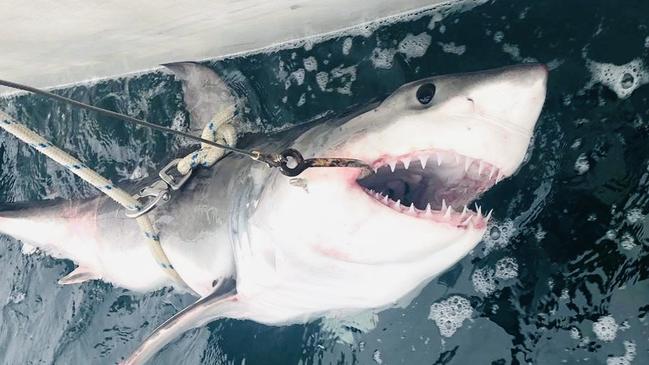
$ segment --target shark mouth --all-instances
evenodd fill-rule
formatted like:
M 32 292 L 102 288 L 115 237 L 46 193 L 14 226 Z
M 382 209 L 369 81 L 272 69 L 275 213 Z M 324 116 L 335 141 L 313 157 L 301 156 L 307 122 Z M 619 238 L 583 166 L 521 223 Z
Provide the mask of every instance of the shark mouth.
M 441 223 L 446 223 L 459 228 L 472 228 L 483 229 L 491 216 L 491 211 L 485 216 L 477 203 L 472 211 L 466 206 L 505 177 L 499 168 L 485 161 L 475 159 L 447 150 L 429 150 L 416 152 L 397 157 L 383 157 L 372 164 L 375 172 L 356 181 L 371 196 L 384 205 L 404 214 Z

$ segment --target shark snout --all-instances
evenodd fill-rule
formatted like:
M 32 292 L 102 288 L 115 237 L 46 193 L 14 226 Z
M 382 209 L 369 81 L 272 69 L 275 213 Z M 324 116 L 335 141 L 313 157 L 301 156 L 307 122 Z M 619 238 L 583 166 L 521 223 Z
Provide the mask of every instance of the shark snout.
M 476 87 L 471 93 L 471 97 L 484 116 L 495 121 L 500 121 L 505 125 L 520 131 L 525 134 L 531 135 L 539 116 L 544 103 L 547 88 L 548 68 L 543 64 L 523 64 L 494 70 L 494 74 L 487 75 L 482 87 Z

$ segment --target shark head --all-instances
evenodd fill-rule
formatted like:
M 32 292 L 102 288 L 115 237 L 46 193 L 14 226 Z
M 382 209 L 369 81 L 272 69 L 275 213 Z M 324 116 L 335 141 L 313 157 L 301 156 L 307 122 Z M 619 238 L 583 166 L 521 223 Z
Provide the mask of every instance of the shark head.
M 476 246 L 485 232 L 490 214 L 470 204 L 494 185 L 516 172 L 524 160 L 546 93 L 547 68 L 543 65 L 529 64 L 472 73 L 431 77 L 403 85 L 387 98 L 376 108 L 334 127 L 323 124 L 302 135 L 293 145 L 307 157 L 339 157 L 360 159 L 372 166 L 375 171 L 367 176 L 354 168 L 310 168 L 294 180 L 279 175 L 269 188 L 273 196 L 268 204 L 263 225 L 265 234 L 287 251 L 302 258 L 315 258 L 376 265 L 423 262 L 442 255 L 443 259 L 428 267 L 423 275 L 431 277 L 445 270 Z

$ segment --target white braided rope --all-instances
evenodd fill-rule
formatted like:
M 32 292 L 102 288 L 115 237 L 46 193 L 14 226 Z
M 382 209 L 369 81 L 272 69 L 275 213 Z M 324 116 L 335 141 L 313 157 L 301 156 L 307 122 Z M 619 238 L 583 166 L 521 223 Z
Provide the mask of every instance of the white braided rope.
M 0 127 L 69 170 L 98 189 L 128 210 L 138 210 L 143 207 L 138 201 L 125 191 L 117 187 L 109 180 L 100 175 L 66 152 L 60 149 L 28 128 L 16 121 L 0 110 Z M 144 214 L 136 219 L 147 240 L 150 252 L 161 268 L 176 283 L 193 292 L 173 267 L 163 249 L 160 242 L 159 236 L 148 215 Z
M 213 116 L 211 120 L 202 131 L 201 138 L 229 146 L 235 146 L 237 139 L 237 133 L 231 122 L 235 117 L 236 107 L 232 105 Z M 226 152 L 222 149 L 201 142 L 201 148 L 197 151 L 191 153 L 185 157 L 178 163 L 177 168 L 180 173 L 184 175 L 188 173 L 193 169 L 200 166 L 205 167 L 210 167 L 225 155 Z

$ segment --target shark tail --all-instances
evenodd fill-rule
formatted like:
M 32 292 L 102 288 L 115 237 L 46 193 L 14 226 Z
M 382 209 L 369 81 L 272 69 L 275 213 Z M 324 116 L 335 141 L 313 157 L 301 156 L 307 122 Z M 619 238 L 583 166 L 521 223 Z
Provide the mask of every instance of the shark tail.
M 143 364 L 153 357 L 158 351 L 177 337 L 189 330 L 200 327 L 216 319 L 228 317 L 237 317 L 238 310 L 240 303 L 236 295 L 236 290 L 234 280 L 227 280 L 221 285 L 211 294 L 202 298 L 193 304 L 187 307 L 169 319 L 153 331 L 153 333 L 120 365 L 136 365 Z

